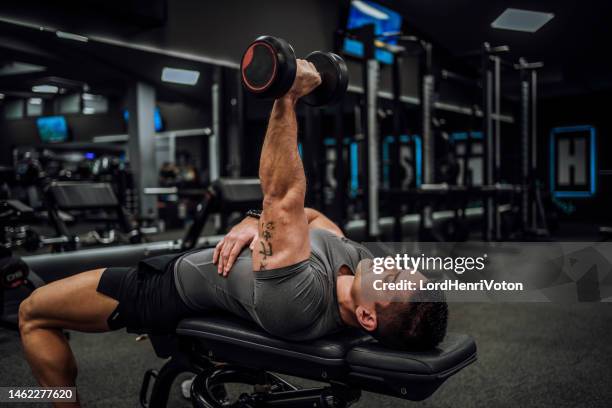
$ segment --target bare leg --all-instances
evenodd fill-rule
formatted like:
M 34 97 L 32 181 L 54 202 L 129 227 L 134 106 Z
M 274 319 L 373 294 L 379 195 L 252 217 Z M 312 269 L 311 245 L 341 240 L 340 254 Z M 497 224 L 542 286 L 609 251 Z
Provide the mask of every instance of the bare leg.
M 21 304 L 19 312 L 19 326 L 25 355 L 35 377 L 42 386 L 76 386 L 77 366 L 68 342 L 62 333 L 62 329 L 67 329 L 88 332 L 101 332 L 108 331 L 107 319 L 117 306 L 117 301 L 96 291 L 103 269 L 98 269 L 72 276 L 46 285 L 36 290 Z M 61 406 L 80 406 L 78 402 L 74 404 L 61 404 Z

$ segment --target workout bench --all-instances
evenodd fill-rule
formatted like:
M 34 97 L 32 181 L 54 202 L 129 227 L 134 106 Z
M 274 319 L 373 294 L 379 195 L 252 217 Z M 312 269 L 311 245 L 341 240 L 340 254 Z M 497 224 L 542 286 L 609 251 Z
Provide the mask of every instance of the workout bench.
M 359 399 L 362 390 L 419 402 L 432 395 L 443 382 L 476 360 L 476 344 L 468 335 L 449 333 L 441 344 L 433 350 L 425 352 L 412 352 L 392 350 L 383 347 L 362 331 L 350 329 L 307 343 L 288 342 L 271 336 L 254 324 L 235 317 L 225 316 L 211 316 L 183 320 L 178 326 L 176 336 L 150 336 L 157 356 L 169 359 L 160 371 L 150 370 L 145 373 L 139 399 L 143 407 L 165 407 L 173 381 L 180 373 L 191 372 L 196 374 L 191 389 L 192 406 L 209 408 L 224 407 L 347 407 Z M 225 401 L 225 383 L 238 383 L 254 385 L 254 393 L 241 395 L 234 405 Z M 289 375 L 327 383 L 324 387 L 300 389 L 270 372 Z M 154 380 L 150 394 L 148 388 Z

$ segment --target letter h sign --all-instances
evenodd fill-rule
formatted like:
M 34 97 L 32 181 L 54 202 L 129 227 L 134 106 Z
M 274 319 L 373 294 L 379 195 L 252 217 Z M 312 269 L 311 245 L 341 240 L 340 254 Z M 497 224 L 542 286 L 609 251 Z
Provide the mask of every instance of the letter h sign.
M 553 128 L 550 135 L 550 188 L 554 197 L 563 198 L 591 197 L 595 195 L 597 178 L 596 159 L 596 129 L 591 126 L 573 126 L 571 127 L 561 127 Z

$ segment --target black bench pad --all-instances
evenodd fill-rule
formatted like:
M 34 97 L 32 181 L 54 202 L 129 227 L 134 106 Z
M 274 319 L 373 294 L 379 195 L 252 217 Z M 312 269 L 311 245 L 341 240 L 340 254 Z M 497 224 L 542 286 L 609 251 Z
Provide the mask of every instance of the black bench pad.
M 229 345 L 249 347 L 254 351 L 265 352 L 273 352 L 277 356 L 284 356 L 316 361 L 323 363 L 328 362 L 333 363 L 337 360 L 344 362 L 344 357 L 353 347 L 373 340 L 370 336 L 358 330 L 350 330 L 335 334 L 307 343 L 286 341 L 268 334 L 255 324 L 232 316 L 212 316 L 203 318 L 192 318 L 181 321 L 176 332 L 183 335 L 189 335 L 205 339 L 222 340 Z
M 471 337 L 461 334 L 449 333 L 444 340 L 432 351 L 410 352 L 391 350 L 376 343 L 352 348 L 345 358 L 351 366 L 374 367 L 382 370 L 409 373 L 417 375 L 440 375 L 458 366 L 465 360 L 466 355 L 476 355 L 476 346 Z
M 201 351 L 215 360 L 252 368 L 271 371 L 323 381 L 335 380 L 366 390 L 412 400 L 420 400 L 429 396 L 449 377 L 476 360 L 476 347 L 472 338 L 466 335 L 449 333 L 442 343 L 434 350 L 423 352 L 412 352 L 392 350 L 383 347 L 370 336 L 359 330 L 347 330 L 307 343 L 285 341 L 270 335 L 254 324 L 231 316 L 212 316 L 183 320 L 176 329 L 181 338 L 196 339 Z
M 325 379 L 342 377 L 349 371 L 345 356 L 352 347 L 372 341 L 371 337 L 358 330 L 349 330 L 310 342 L 289 342 L 270 335 L 254 323 L 231 316 L 212 316 L 201 318 L 192 318 L 181 321 L 177 329 L 179 335 L 197 338 L 204 349 L 218 361 L 238 364 L 242 366 L 279 372 L 289 372 L 295 375 L 316 379 Z

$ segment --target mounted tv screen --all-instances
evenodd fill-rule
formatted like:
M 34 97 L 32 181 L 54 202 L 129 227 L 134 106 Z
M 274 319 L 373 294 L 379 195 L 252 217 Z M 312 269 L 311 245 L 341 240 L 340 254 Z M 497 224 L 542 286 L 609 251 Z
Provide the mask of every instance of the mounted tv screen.
M 402 18 L 400 14 L 377 3 L 365 0 L 352 0 L 350 6 L 346 27 L 348 30 L 357 28 L 369 24 L 373 24 L 375 28 L 375 34 L 380 35 L 384 33 L 391 33 L 400 32 L 402 27 Z M 364 53 L 364 45 L 359 41 L 348 38 L 344 40 L 343 51 L 347 54 L 357 57 L 363 57 Z M 393 53 L 378 47 L 375 51 L 375 58 L 382 63 L 389 64 L 393 63 Z M 389 44 L 397 44 L 396 39 L 391 37 L 386 39 L 379 38 L 380 41 Z
M 40 139 L 43 143 L 58 143 L 67 141 L 68 137 L 68 128 L 66 120 L 63 116 L 50 116 L 46 117 L 41 117 L 36 120 Z

